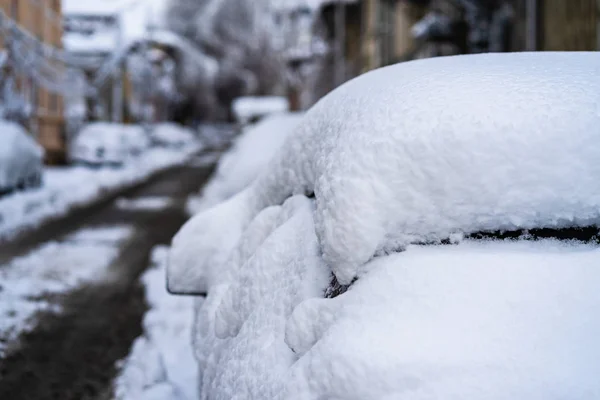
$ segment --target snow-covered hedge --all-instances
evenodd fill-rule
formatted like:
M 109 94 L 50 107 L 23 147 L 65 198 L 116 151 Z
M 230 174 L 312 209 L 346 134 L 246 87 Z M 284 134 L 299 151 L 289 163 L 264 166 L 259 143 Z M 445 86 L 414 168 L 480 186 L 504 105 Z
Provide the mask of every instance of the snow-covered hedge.
M 247 189 L 191 219 L 173 240 L 167 281 L 172 291 L 207 291 L 208 297 L 198 310 L 195 344 L 201 368 L 202 399 L 260 398 L 303 399 L 328 398 L 360 399 L 431 398 L 487 399 L 568 397 L 595 398 L 600 392 L 597 374 L 600 349 L 593 340 L 600 331 L 600 323 L 594 315 L 600 299 L 590 282 L 597 281 L 598 248 L 545 242 L 518 247 L 509 243 L 470 245 L 468 241 L 455 247 L 419 247 L 414 245 L 451 239 L 460 243 L 464 234 L 488 230 L 577 227 L 597 224 L 600 216 L 600 130 L 600 82 L 597 78 L 600 56 L 594 53 L 524 53 L 451 57 L 412 62 L 380 69 L 350 81 L 324 98 L 310 110 L 263 173 Z M 344 285 L 360 277 L 348 292 L 332 300 L 322 298 L 331 273 Z M 398 254 L 384 255 L 395 250 L 407 250 Z

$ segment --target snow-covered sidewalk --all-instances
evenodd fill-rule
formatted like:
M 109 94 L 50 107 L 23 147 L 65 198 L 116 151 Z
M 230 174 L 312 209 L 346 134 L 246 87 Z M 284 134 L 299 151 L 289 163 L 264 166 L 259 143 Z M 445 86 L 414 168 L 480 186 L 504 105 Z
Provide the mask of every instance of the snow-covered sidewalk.
M 192 336 L 195 306 L 195 302 L 202 302 L 201 298 L 170 295 L 166 290 L 165 280 L 167 256 L 170 247 L 158 246 L 152 254 L 152 266 L 142 278 L 146 291 L 146 296 L 150 309 L 144 317 L 144 335 L 137 339 L 128 358 L 123 360 L 121 374 L 117 379 L 115 385 L 116 400 L 194 400 L 198 398 L 198 369 L 192 346 Z M 248 127 L 236 140 L 230 150 L 221 157 L 215 174 L 200 195 L 192 197 L 188 203 L 188 211 L 192 214 L 222 201 L 242 190 L 259 175 L 301 119 L 302 113 L 290 113 L 268 117 L 258 124 Z
M 120 245 L 132 235 L 134 229 L 129 226 L 113 226 L 86 229 L 76 232 L 60 242 L 53 242 L 46 244 L 27 255 L 15 259 L 7 265 L 0 265 L 0 358 L 21 332 L 31 330 L 35 324 L 35 313 L 43 311 L 60 312 L 60 308 L 54 303 L 48 300 L 49 296 L 64 293 L 87 282 L 96 281 L 107 276 L 107 268 L 118 254 Z
M 106 168 L 98 169 L 91 169 L 83 167 L 50 167 L 45 170 L 44 184 L 40 189 L 15 193 L 0 199 L 0 239 L 8 239 L 25 230 L 39 225 L 49 219 L 55 218 L 66 215 L 72 208 L 92 203 L 102 194 L 141 182 L 158 171 L 187 162 L 190 156 L 198 152 L 201 148 L 200 143 L 194 143 L 182 149 L 174 150 L 159 148 L 150 149 L 137 158 L 130 161 L 123 168 L 115 169 Z
M 191 337 L 194 307 L 194 299 L 190 297 L 178 297 L 168 294 L 165 288 L 165 275 L 168 247 L 159 245 L 152 253 L 152 267 L 141 277 L 146 291 L 146 298 L 150 308 L 144 318 L 144 335 L 136 339 L 129 356 L 122 364 L 121 375 L 117 378 L 115 386 L 115 396 L 117 400 L 197 400 L 197 381 L 198 373 L 191 343 Z

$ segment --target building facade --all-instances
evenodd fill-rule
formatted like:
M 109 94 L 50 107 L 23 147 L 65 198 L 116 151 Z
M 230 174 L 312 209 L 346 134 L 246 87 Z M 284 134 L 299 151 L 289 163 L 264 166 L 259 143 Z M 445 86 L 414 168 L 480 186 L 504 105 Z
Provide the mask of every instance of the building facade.
M 8 21 L 15 24 L 12 30 L 3 29 L 2 45 L 4 50 L 8 48 L 9 41 L 15 41 L 17 36 L 24 38 L 20 42 L 29 44 L 18 47 L 19 51 L 28 54 L 19 54 L 18 57 L 26 57 L 29 62 L 30 68 L 24 69 L 17 64 L 11 69 L 15 82 L 16 91 L 30 108 L 30 116 L 26 124 L 28 129 L 45 149 L 48 163 L 58 163 L 64 160 L 65 151 L 64 114 L 64 99 L 57 87 L 45 83 L 37 74 L 38 62 L 52 63 L 49 67 L 56 71 L 64 70 L 64 66 L 56 60 L 49 59 L 46 52 L 51 48 L 62 49 L 62 33 L 61 0 L 0 0 L 0 7 Z

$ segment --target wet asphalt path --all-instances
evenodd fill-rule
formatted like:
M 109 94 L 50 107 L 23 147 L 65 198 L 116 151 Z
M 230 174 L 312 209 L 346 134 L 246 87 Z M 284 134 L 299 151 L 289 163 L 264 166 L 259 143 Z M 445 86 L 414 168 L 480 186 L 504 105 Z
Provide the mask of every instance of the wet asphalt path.
M 147 307 L 139 277 L 148 266 L 150 253 L 154 246 L 168 243 L 187 218 L 184 211 L 185 200 L 189 194 L 197 192 L 210 176 L 213 166 L 193 159 L 189 165 L 175 168 L 161 174 L 146 184 L 134 189 L 127 194 L 128 199 L 159 197 L 173 200 L 167 208 L 151 210 L 123 209 L 113 200 L 86 210 L 79 211 L 60 222 L 52 223 L 40 230 L 11 243 L 0 244 L 0 265 L 16 257 L 23 255 L 49 240 L 59 240 L 68 234 L 87 227 L 121 225 L 132 225 L 135 233 L 119 248 L 119 255 L 109 268 L 111 278 L 93 283 L 47 300 L 60 305 L 64 311 L 60 313 L 41 313 L 36 316 L 36 329 L 21 335 L 4 359 L 0 359 L 0 400 L 23 400 L 56 399 L 65 400 L 112 399 L 112 382 L 117 373 L 116 362 L 126 357 L 135 338 L 142 333 L 142 319 Z

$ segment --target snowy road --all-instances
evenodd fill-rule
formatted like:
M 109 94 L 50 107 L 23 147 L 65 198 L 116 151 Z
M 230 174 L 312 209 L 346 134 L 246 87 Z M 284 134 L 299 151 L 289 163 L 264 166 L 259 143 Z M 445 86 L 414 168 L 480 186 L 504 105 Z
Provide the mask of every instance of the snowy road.
M 188 195 L 199 190 L 213 169 L 204 159 L 195 159 L 186 166 L 173 169 L 122 198 L 68 218 L 60 224 L 55 224 L 18 243 L 3 244 L 0 250 L 0 278 L 6 287 L 0 289 L 0 302 L 7 307 L 0 309 L 0 321 L 13 321 L 0 324 L 0 399 L 111 399 L 118 361 L 127 356 L 134 339 L 142 333 L 142 319 L 147 307 L 139 277 L 149 264 L 150 254 L 154 246 L 169 243 L 173 235 L 186 220 L 184 205 Z M 19 285 L 24 281 L 31 282 L 44 279 L 36 292 L 36 284 Z M 49 291 L 45 287 L 56 288 Z

